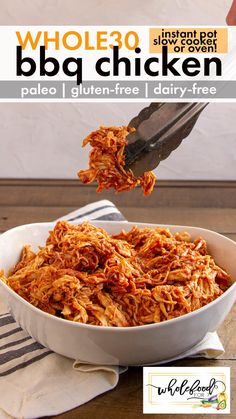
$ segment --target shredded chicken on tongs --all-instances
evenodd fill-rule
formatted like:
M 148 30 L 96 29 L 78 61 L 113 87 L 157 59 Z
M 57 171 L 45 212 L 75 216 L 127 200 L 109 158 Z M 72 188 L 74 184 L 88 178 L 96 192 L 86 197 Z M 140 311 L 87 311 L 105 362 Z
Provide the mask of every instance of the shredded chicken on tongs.
M 89 143 L 92 147 L 89 160 L 89 169 L 79 171 L 78 175 L 82 182 L 87 184 L 96 180 L 98 184 L 97 192 L 101 192 L 104 189 L 113 188 L 119 192 L 123 191 L 127 191 L 132 189 L 139 185 L 143 188 L 144 194 L 146 196 L 150 195 L 154 187 L 156 178 L 153 172 L 146 172 L 140 177 L 136 178 L 131 169 L 125 170 L 125 147 L 128 142 L 126 138 L 129 133 L 135 130 L 134 128 L 126 127 L 100 127 L 100 129 L 91 133 L 83 142 L 83 147 Z

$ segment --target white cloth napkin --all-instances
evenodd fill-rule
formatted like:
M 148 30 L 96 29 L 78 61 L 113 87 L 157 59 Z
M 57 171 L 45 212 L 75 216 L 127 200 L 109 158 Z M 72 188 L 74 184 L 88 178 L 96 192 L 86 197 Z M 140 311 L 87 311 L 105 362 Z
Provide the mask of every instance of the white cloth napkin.
M 0 301 L 0 418 L 23 418 L 28 419 L 59 414 L 76 407 L 113 388 L 117 385 L 120 373 L 126 371 L 124 367 L 82 364 L 79 360 L 74 361 L 54 353 L 36 342 L 18 326 L 4 305 L 4 302 Z M 76 220 L 81 221 L 85 219 L 114 220 L 125 221 L 124 217 L 111 201 L 103 200 L 86 206 L 60 218 L 72 221 Z M 191 349 L 175 358 L 170 359 L 158 364 L 169 362 L 187 357 L 195 357 L 216 358 L 225 352 L 217 333 L 208 333 L 202 341 Z

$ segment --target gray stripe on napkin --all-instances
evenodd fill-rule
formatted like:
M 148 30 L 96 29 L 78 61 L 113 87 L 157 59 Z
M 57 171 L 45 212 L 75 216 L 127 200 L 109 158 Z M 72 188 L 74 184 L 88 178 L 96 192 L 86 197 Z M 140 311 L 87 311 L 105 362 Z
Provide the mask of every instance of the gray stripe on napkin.
M 17 328 L 16 328 L 0 335 L 0 339 L 2 339 L 14 334 L 20 332 L 18 331 L 22 331 L 22 329 L 23 328 L 19 327 Z
M 6 316 L 2 318 L 0 318 L 0 327 L 8 324 L 14 323 L 15 321 L 11 315 L 9 313 L 8 316 Z
M 3 350 L 13 346 L 20 345 L 18 344 L 24 343 L 24 342 L 29 340 L 33 338 L 29 337 L 31 336 L 27 336 L 27 337 L 20 339 L 16 341 L 10 342 L 0 347 L 0 350 Z
M 2 365 L 12 360 L 20 357 L 36 350 L 41 349 L 46 349 L 41 344 L 37 342 L 34 342 L 21 348 L 16 350 L 11 350 L 3 354 L 0 354 L 0 365 Z
M 111 208 L 115 208 L 114 205 L 103 205 L 105 206 L 98 207 L 95 209 L 89 211 L 82 214 L 80 214 L 72 218 L 67 219 L 70 221 L 74 221 L 83 217 L 84 217 L 94 214 L 92 215 L 96 215 L 93 213 L 97 213 L 95 212 L 100 211 L 104 209 Z M 98 219 L 97 217 L 96 219 Z M 106 218 L 106 215 L 105 216 Z
M 49 355 L 53 353 L 53 352 L 49 350 L 47 351 L 42 353 L 29 360 L 30 361 L 23 362 L 14 367 L 2 372 L 0 372 L 0 377 L 2 377 L 10 374 L 21 369 L 30 365 L 35 362 L 36 362 Z
M 114 221 L 123 221 L 125 220 L 122 214 L 120 213 L 110 213 L 112 214 L 107 214 L 96 218 L 96 220 L 104 220 L 111 221 L 109 220 Z

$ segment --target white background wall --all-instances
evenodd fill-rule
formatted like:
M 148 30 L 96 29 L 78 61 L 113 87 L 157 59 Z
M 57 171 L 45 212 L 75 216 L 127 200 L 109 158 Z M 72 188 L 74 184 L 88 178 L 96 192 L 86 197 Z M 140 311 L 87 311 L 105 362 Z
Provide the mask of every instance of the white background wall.
M 88 149 L 81 149 L 81 141 L 90 131 L 95 129 L 101 124 L 126 124 L 146 104 L 73 104 L 9 104 L 0 104 L 0 177 L 39 178 L 74 178 L 78 169 L 87 167 Z M 231 0 L 80 0 L 0 0 L 0 25 L 72 24 L 77 25 L 103 24 L 172 25 L 223 25 Z M 194 130 L 177 151 L 161 164 L 157 171 L 158 178 L 167 179 L 236 179 L 236 104 L 211 104 L 205 109 Z

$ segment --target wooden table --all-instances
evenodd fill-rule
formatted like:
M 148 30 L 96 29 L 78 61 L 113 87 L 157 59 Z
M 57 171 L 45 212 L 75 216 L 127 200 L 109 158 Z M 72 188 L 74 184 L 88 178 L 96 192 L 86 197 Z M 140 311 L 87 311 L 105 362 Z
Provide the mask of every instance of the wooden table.
M 81 185 L 79 181 L 51 180 L 0 180 L 0 231 L 2 232 L 14 226 L 27 223 L 53 220 L 81 206 L 95 201 L 99 199 L 110 199 L 116 204 L 129 221 L 134 221 L 172 224 L 193 225 L 215 230 L 236 241 L 236 182 L 173 182 L 160 181 L 152 194 L 149 198 L 144 198 L 139 189 L 124 194 L 115 194 L 111 191 L 107 191 L 99 195 L 95 193 L 95 187 Z M 114 390 L 102 395 L 74 410 L 58 416 L 55 418 L 72 419 L 78 418 L 85 419 L 118 419 L 122 418 L 131 419 L 145 417 L 142 413 L 142 368 L 130 368 L 128 372 L 122 374 L 118 385 Z M 172 364 L 176 366 L 219 366 L 223 365 L 231 367 L 231 415 L 220 415 L 221 418 L 236 418 L 236 321 L 236 305 L 218 331 L 225 348 L 225 353 L 219 360 L 191 359 L 186 359 Z M 183 419 L 207 418 L 205 415 L 178 415 Z M 159 415 L 149 415 L 148 418 L 157 418 Z M 172 415 L 164 415 L 168 419 L 172 418 Z M 213 419 L 217 415 L 206 415 Z

